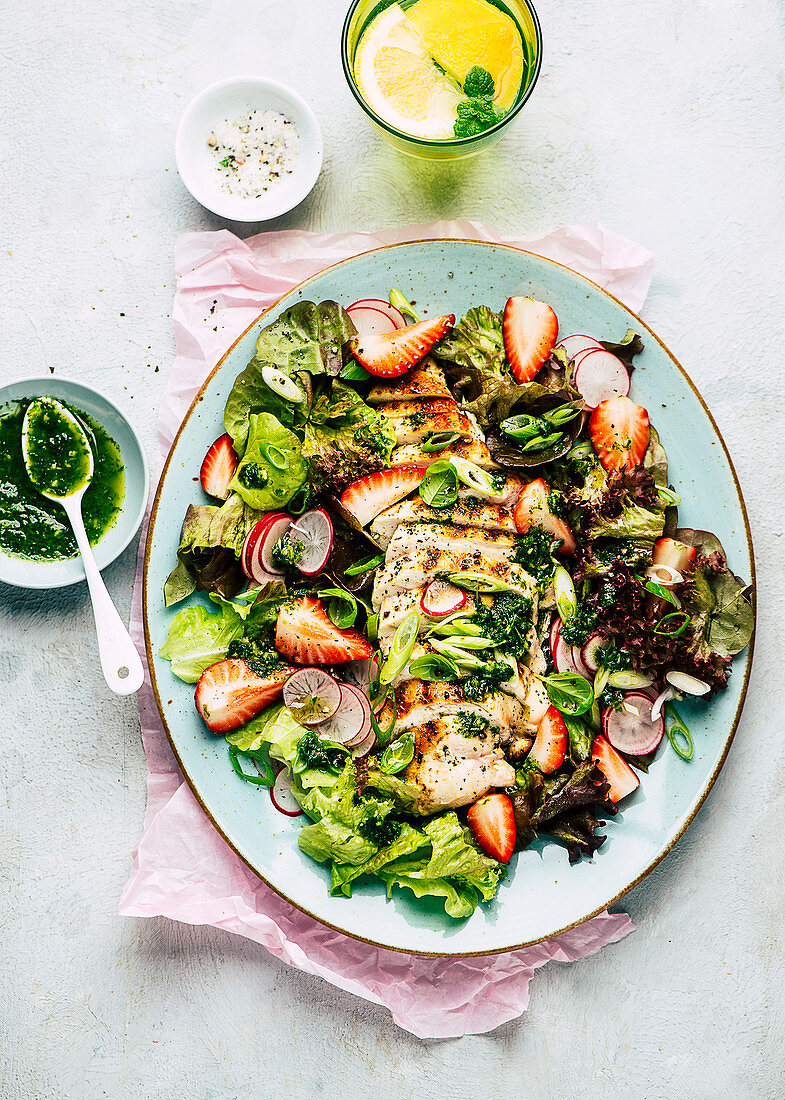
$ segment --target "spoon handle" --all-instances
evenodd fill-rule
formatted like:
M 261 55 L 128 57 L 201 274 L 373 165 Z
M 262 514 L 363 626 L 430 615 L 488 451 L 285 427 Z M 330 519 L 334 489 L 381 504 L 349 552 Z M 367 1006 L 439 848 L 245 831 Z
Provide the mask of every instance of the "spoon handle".
M 138 652 L 110 597 L 97 566 L 83 523 L 80 500 L 66 508 L 82 558 L 93 608 L 101 665 L 107 683 L 111 690 L 120 695 L 131 695 L 140 688 L 144 679 L 144 669 Z

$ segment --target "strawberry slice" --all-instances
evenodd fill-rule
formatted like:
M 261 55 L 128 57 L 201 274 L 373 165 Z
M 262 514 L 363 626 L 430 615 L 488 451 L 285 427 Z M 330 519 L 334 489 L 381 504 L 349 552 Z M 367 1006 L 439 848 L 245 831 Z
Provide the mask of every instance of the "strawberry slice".
M 633 402 L 625 395 L 601 401 L 589 419 L 589 434 L 595 451 L 606 470 L 623 469 L 632 470 L 642 462 L 650 441 L 650 428 L 647 410 Z
M 218 662 L 206 669 L 198 682 L 195 693 L 196 708 L 212 733 L 224 733 L 234 730 L 248 722 L 281 696 L 285 683 L 295 670 L 290 667 L 277 670 L 268 677 L 262 677 L 253 672 L 244 659 L 230 658 Z
M 561 713 L 553 705 L 549 706 L 538 727 L 536 737 L 528 758 L 533 760 L 544 774 L 548 775 L 557 770 L 563 763 L 566 756 L 568 740 L 567 730 Z
M 568 524 L 562 519 L 551 512 L 549 504 L 550 489 L 546 481 L 541 478 L 526 484 L 521 491 L 514 509 L 514 521 L 518 531 L 524 533 L 531 528 L 540 528 L 562 542 L 558 552 L 562 554 L 572 554 L 576 550 L 577 542 Z
M 503 316 L 503 334 L 505 351 L 513 376 L 519 384 L 531 381 L 551 354 L 558 334 L 558 319 L 552 308 L 546 304 L 527 297 L 513 296 L 508 299 Z
M 598 735 L 592 745 L 591 754 L 597 765 L 609 784 L 608 796 L 612 802 L 616 803 L 636 789 L 639 785 L 639 779 L 625 761 L 610 744 L 603 735 Z
M 200 471 L 200 479 L 202 487 L 209 495 L 222 500 L 227 500 L 229 493 L 228 486 L 234 475 L 238 462 L 237 456 L 234 450 L 232 439 L 228 434 L 224 434 L 211 445 L 203 461 Z
M 661 538 L 654 543 L 653 560 L 654 565 L 665 565 L 683 574 L 692 568 L 696 555 L 696 548 L 671 538 Z
M 427 469 L 411 466 L 401 466 L 368 474 L 352 483 L 345 489 L 341 497 L 341 505 L 355 517 L 361 526 L 365 526 L 380 513 L 402 499 L 419 486 Z
M 278 651 L 292 661 L 305 666 L 332 664 L 370 658 L 374 652 L 372 646 L 357 630 L 341 630 L 331 622 L 320 599 L 312 596 L 306 596 L 284 604 L 278 614 L 275 645 Z
M 512 801 L 503 792 L 484 796 L 471 806 L 468 812 L 468 823 L 472 834 L 479 847 L 490 857 L 504 863 L 509 862 L 514 849 L 516 837 L 516 826 Z
M 400 376 L 418 363 L 445 335 L 455 322 L 455 316 L 451 314 L 422 321 L 391 332 L 369 334 L 357 337 L 351 342 L 351 349 L 354 356 L 368 372 L 377 377 L 388 378 Z

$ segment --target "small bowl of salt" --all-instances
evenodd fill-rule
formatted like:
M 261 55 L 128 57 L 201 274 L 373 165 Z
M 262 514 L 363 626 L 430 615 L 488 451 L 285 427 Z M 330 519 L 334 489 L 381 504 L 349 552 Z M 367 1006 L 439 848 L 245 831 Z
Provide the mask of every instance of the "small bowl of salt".
M 190 104 L 181 119 L 176 138 L 176 158 L 179 174 L 191 194 L 207 209 L 226 219 L 243 222 L 258 222 L 275 218 L 291 210 L 311 192 L 322 165 L 322 136 L 312 108 L 297 93 L 276 81 L 252 76 L 225 79 L 204 89 Z

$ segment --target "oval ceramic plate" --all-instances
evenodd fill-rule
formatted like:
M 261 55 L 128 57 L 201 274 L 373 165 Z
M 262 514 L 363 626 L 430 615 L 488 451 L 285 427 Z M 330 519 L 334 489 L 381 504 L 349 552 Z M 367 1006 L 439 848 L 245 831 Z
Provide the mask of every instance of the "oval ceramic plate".
M 107 397 L 87 384 L 66 377 L 46 376 L 15 381 L 0 388 L 0 406 L 22 398 L 48 395 L 65 401 L 84 411 L 105 428 L 118 445 L 125 470 L 124 489 L 122 507 L 114 522 L 94 546 L 94 555 L 99 569 L 104 569 L 124 551 L 137 532 L 144 516 L 148 498 L 149 474 L 146 456 L 138 434 L 123 412 Z M 0 553 L 0 581 L 26 588 L 47 589 L 65 586 L 85 580 L 85 574 L 81 556 L 55 562 L 35 562 Z
M 201 497 L 194 480 L 208 445 L 223 431 L 223 406 L 236 376 L 254 354 L 257 333 L 284 309 L 303 299 L 351 302 L 360 295 L 385 298 L 394 285 L 413 295 L 423 316 L 462 312 L 483 302 L 499 310 L 511 294 L 530 295 L 549 302 L 559 315 L 561 333 L 589 332 L 600 338 L 619 340 L 631 325 L 642 333 L 646 348 L 636 360 L 632 396 L 650 409 L 671 461 L 671 479 L 684 501 L 679 518 L 685 526 L 712 528 L 724 544 L 732 569 L 753 581 L 754 568 L 745 509 L 730 460 L 713 422 L 697 391 L 668 351 L 637 317 L 591 282 L 550 261 L 509 247 L 466 241 L 419 241 L 366 253 L 325 270 L 285 296 L 235 343 L 203 387 L 176 438 L 155 502 L 148 539 L 145 579 L 145 627 L 151 671 L 162 719 L 189 784 L 220 831 L 238 853 L 279 894 L 320 921 L 359 939 L 410 953 L 456 956 L 497 952 L 547 939 L 606 908 L 651 870 L 682 834 L 710 790 L 729 748 L 741 710 L 751 662 L 751 648 L 735 660 L 729 689 L 708 705 L 683 705 L 696 744 L 693 761 L 684 763 L 664 739 L 654 766 L 606 829 L 608 839 L 592 860 L 569 866 L 566 851 L 557 844 L 542 844 L 514 856 L 496 899 L 465 921 L 452 921 L 437 902 L 418 902 L 405 889 L 386 899 L 383 884 L 370 881 L 356 886 L 352 900 L 329 895 L 329 870 L 300 853 L 296 840 L 303 820 L 284 817 L 275 810 L 267 793 L 236 778 L 230 766 L 224 739 L 210 737 L 194 709 L 193 688 L 173 678 L 168 663 L 157 656 L 175 610 L 164 609 L 162 586 L 176 559 L 181 519 L 189 503 Z

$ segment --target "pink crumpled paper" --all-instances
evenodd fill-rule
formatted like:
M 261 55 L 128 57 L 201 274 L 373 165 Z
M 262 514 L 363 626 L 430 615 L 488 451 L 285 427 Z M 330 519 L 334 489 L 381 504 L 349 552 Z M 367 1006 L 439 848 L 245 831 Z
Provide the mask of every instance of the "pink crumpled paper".
M 376 948 L 330 930 L 289 905 L 265 885 L 227 845 L 200 808 L 178 768 L 161 725 L 148 677 L 137 698 L 148 771 L 148 797 L 143 833 L 133 857 L 133 871 L 120 900 L 121 915 L 166 917 L 194 924 L 209 924 L 256 940 L 279 959 L 389 1009 L 398 1025 L 423 1039 L 486 1032 L 523 1013 L 529 1001 L 529 984 L 535 969 L 549 961 L 572 962 L 622 938 L 635 928 L 627 915 L 605 913 L 556 938 L 533 947 L 498 955 L 450 960 L 414 956 Z M 243 242 L 228 231 L 184 234 L 178 241 L 175 254 L 178 282 L 174 308 L 177 355 L 165 394 L 159 422 L 159 471 L 180 423 L 204 379 L 228 347 L 261 312 L 297 283 L 343 258 L 383 245 L 431 237 L 457 237 L 512 244 L 556 260 L 590 277 L 638 312 L 648 290 L 654 265 L 651 252 L 595 223 L 567 227 L 534 240 L 502 238 L 480 223 L 458 221 L 436 223 L 370 233 L 318 234 L 300 231 L 266 232 Z M 132 608 L 130 631 L 144 659 L 142 616 L 142 538 Z

